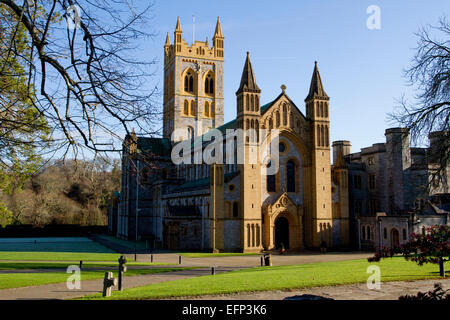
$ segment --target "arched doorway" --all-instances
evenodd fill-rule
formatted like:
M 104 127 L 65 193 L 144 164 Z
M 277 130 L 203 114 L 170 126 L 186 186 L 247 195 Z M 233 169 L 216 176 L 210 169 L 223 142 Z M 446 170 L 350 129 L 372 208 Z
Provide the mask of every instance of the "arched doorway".
M 289 223 L 286 217 L 278 217 L 275 222 L 275 247 L 276 249 L 280 249 L 283 245 L 285 249 L 289 249 Z
M 393 228 L 391 231 L 391 246 L 392 248 L 397 247 L 399 247 L 399 233 L 397 229 Z

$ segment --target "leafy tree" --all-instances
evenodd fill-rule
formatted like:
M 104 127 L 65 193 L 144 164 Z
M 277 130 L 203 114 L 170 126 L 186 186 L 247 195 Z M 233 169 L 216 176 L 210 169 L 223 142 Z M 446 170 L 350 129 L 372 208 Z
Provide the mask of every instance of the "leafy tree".
M 12 215 L 11 211 L 8 210 L 4 204 L 0 203 L 0 227 L 4 227 L 7 225 L 11 224 L 12 220 Z
M 397 254 L 401 254 L 407 260 L 416 262 L 420 265 L 427 263 L 439 264 L 440 276 L 445 277 L 445 272 L 444 263 L 450 260 L 450 227 L 445 225 L 437 225 L 426 228 L 425 234 L 420 234 L 412 233 L 408 242 L 396 248 L 390 248 L 382 247 L 381 250 L 377 251 L 374 256 L 368 259 L 369 262 L 378 261 L 383 258 L 391 257 Z
M 25 68 L 27 58 L 30 54 L 30 48 L 28 44 L 28 37 L 24 28 L 19 26 L 19 21 L 10 9 L 0 6 L 0 190 L 9 195 L 20 191 L 24 184 L 38 169 L 42 162 L 40 152 L 48 143 L 50 130 L 45 119 L 34 105 L 34 96 L 31 79 L 28 78 Z M 10 222 L 11 212 L 7 210 L 5 204 L 0 202 L 0 209 L 4 217 L 9 217 L 3 221 Z

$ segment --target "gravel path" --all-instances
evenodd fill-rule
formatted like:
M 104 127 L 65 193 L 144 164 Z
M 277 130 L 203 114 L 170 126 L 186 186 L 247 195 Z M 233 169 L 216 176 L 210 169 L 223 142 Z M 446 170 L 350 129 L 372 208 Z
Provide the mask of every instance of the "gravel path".
M 103 284 L 103 279 L 87 280 L 81 282 L 81 289 L 77 289 L 71 290 L 67 288 L 66 283 L 61 283 L 44 285 L 0 290 L 0 300 L 37 300 L 60 299 L 71 299 L 102 292 Z M 211 274 L 211 268 L 199 268 L 197 269 L 187 270 L 136 276 L 125 276 L 123 284 L 124 289 L 147 285 L 157 283 Z M 215 273 L 230 271 L 230 268 L 218 268 Z M 113 275 L 117 278 L 117 272 Z
M 416 295 L 419 291 L 426 292 L 434 288 L 434 283 L 441 283 L 444 289 L 450 289 L 450 279 L 437 279 L 433 280 L 402 281 L 394 282 L 389 282 L 381 283 L 380 290 L 371 290 L 367 288 L 366 284 L 360 284 L 320 287 L 300 290 L 284 291 L 269 291 L 253 293 L 247 293 L 227 295 L 213 295 L 191 298 L 194 300 L 271 300 L 298 299 L 298 296 L 307 295 L 337 300 L 398 300 L 398 297 L 406 294 L 411 295 Z

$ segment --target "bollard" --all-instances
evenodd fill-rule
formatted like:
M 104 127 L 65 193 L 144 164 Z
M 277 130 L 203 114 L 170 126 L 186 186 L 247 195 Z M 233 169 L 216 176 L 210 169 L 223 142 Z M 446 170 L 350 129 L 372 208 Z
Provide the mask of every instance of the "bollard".
M 154 258 L 152 253 L 151 255 L 151 263 L 155 262 L 154 261 Z
M 214 275 L 215 275 L 215 267 L 211 267 L 211 274 Z
M 117 286 L 117 278 L 113 278 L 113 273 L 111 272 L 105 272 L 105 275 L 103 283 L 103 294 L 102 292 L 103 297 L 110 297 L 111 295 L 112 287 Z
M 118 260 L 119 264 L 119 271 L 118 286 L 118 290 L 121 291 L 122 291 L 123 273 L 127 271 L 126 262 L 127 262 L 126 258 L 122 255 Z
M 82 269 L 83 261 L 81 260 L 80 259 L 79 268 Z
M 270 254 L 265 254 L 264 257 L 265 266 L 272 266 L 271 254 L 269 253 Z
M 182 257 L 180 254 L 179 259 L 179 263 L 181 266 L 182 262 Z

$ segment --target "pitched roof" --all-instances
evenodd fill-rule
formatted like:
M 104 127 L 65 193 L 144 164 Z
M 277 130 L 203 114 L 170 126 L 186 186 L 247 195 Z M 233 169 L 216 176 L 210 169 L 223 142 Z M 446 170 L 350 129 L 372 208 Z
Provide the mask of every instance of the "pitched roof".
M 196 190 L 205 189 L 209 188 L 210 184 L 210 177 L 199 179 L 185 182 L 185 183 L 174 188 L 170 193 L 174 193 L 192 190 Z M 230 172 L 232 173 L 228 173 L 224 174 L 224 182 L 226 183 L 230 181 L 232 179 L 240 173 L 238 172 Z
M 150 153 L 157 156 L 170 156 L 171 152 L 171 144 L 169 140 L 170 139 L 165 138 L 143 137 L 138 137 L 137 142 L 137 149 L 141 151 L 141 152 L 145 152 Z
M 324 98 L 328 99 L 329 98 L 327 94 L 325 93 L 320 75 L 317 64 L 317 61 L 315 61 L 315 65 L 312 77 L 308 96 L 306 97 L 305 101 L 309 100 L 316 97 Z
M 259 87 L 257 86 L 252 66 L 249 55 L 249 52 L 247 52 L 247 57 L 244 66 L 240 84 L 239 88 L 236 93 L 237 94 L 238 94 L 245 90 L 248 90 L 260 92 L 261 91 Z

